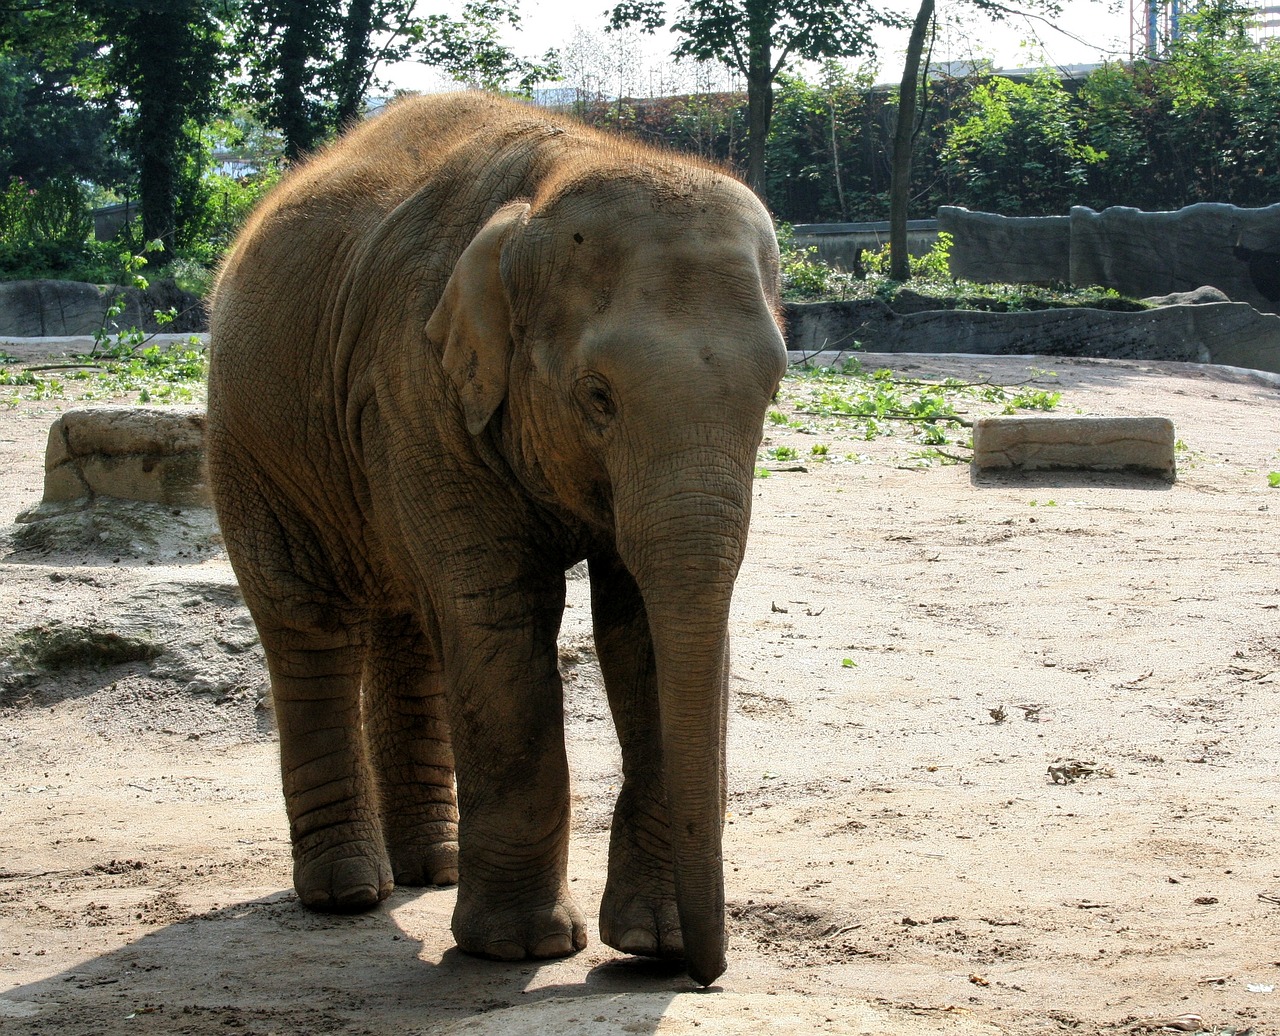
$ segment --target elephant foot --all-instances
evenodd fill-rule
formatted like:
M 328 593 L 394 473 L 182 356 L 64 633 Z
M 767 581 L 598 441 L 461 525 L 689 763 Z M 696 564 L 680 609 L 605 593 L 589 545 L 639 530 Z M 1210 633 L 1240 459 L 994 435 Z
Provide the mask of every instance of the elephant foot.
M 460 896 L 452 921 L 452 931 L 459 949 L 476 956 L 505 961 L 558 958 L 571 955 L 586 947 L 587 942 L 584 918 L 567 893 L 561 895 L 553 905 L 541 906 L 529 911 L 519 911 L 507 905 L 497 910 L 486 910 Z
M 600 935 L 604 943 L 622 952 L 642 956 L 675 959 L 684 958 L 684 946 L 673 885 L 669 877 L 651 882 L 652 887 L 646 889 L 643 884 L 618 878 L 611 874 L 602 900 L 600 912 Z
M 358 829 L 363 825 L 339 825 L 300 839 L 294 843 L 294 886 L 303 905 L 316 911 L 342 913 L 357 912 L 371 908 L 390 895 L 394 887 L 393 877 L 380 837 Z
M 396 885 L 413 887 L 457 885 L 458 879 L 458 845 L 455 832 L 450 840 L 389 840 L 389 855 Z

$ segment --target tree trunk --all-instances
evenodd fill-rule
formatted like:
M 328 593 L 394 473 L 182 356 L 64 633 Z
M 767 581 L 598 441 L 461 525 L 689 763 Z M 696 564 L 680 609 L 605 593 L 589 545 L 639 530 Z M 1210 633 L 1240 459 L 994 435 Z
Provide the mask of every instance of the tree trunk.
M 833 96 L 829 96 L 830 130 L 832 164 L 840 214 L 842 221 L 848 222 L 848 214 L 840 168 L 840 157 L 837 140 L 837 126 L 835 100 Z
M 371 54 L 372 9 L 374 0 L 352 0 L 343 23 L 342 39 L 343 48 L 339 69 L 335 115 L 338 129 L 342 130 L 362 116 Z
M 763 201 L 766 197 L 766 150 L 772 114 L 772 46 L 768 10 L 758 3 L 749 3 L 747 91 L 748 97 L 748 161 L 746 183 Z
M 279 56 L 279 70 L 273 106 L 276 123 L 284 137 L 286 158 L 291 162 L 298 160 L 314 149 L 321 136 L 311 113 L 308 92 L 310 85 L 310 74 L 308 68 L 308 15 L 304 9 L 306 4 L 294 2 L 280 5 L 283 25 Z
M 174 83 L 159 64 L 150 74 L 139 75 L 131 90 L 136 107 L 135 145 L 134 151 L 138 169 L 143 236 L 145 241 L 161 241 L 162 251 L 148 260 L 153 267 L 163 266 L 172 260 L 175 246 L 178 154 L 185 118 L 185 108 L 174 94 L 181 92 L 181 85 Z M 163 52 L 165 48 L 180 52 L 187 29 L 182 12 L 154 12 L 138 15 L 130 27 L 137 35 L 134 45 L 144 38 Z
M 912 150 L 919 86 L 919 70 L 926 34 L 934 13 L 934 0 L 921 0 L 908 43 L 900 89 L 897 120 L 893 139 L 890 196 L 890 279 L 903 282 L 910 279 L 909 254 L 907 244 L 907 228 Z

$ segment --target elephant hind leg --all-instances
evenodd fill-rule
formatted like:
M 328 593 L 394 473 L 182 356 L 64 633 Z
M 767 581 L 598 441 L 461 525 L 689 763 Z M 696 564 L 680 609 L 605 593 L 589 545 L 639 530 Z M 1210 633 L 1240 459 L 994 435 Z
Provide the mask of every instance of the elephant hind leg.
M 367 909 L 388 896 L 393 887 L 360 720 L 359 685 L 363 645 L 334 635 L 267 631 L 261 634 L 270 672 L 280 737 L 281 768 L 294 858 L 294 884 L 302 904 L 319 911 L 348 912 Z
M 303 904 L 318 910 L 351 911 L 369 908 L 390 894 L 393 886 L 362 727 L 360 689 L 366 634 L 366 615 L 332 574 L 332 553 L 320 531 L 260 470 L 252 458 L 240 454 L 225 436 L 214 439 L 209 458 L 211 481 L 218 487 L 219 519 L 229 556 L 260 636 L 269 669 L 279 734 L 282 781 L 294 858 L 294 885 Z
M 396 884 L 413 886 L 457 884 L 458 877 L 458 815 L 454 785 L 454 762 L 440 666 L 414 615 L 376 617 L 371 623 L 362 679 L 365 730 L 371 761 L 377 777 L 383 832 Z

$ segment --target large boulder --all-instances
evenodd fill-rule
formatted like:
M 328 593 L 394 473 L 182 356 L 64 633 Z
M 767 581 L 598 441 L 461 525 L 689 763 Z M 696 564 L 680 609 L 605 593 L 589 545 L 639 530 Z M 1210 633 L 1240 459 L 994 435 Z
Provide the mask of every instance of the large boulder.
M 207 320 L 202 301 L 196 296 L 179 288 L 173 280 L 157 280 L 144 289 L 53 280 L 0 282 L 0 334 L 21 337 L 51 337 L 92 335 L 104 328 L 111 334 L 134 327 L 147 331 L 197 332 L 205 328 Z M 153 318 L 156 311 L 165 312 L 176 309 L 178 315 L 173 323 L 162 326 Z M 126 306 L 120 315 L 108 321 L 106 312 L 123 293 Z

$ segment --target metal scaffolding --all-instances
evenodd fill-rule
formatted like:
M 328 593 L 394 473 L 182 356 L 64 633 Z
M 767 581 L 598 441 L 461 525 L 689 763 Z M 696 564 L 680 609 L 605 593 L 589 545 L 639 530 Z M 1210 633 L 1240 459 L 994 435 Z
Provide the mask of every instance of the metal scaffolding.
M 1130 0 L 1130 58 L 1161 55 L 1171 41 L 1177 39 L 1181 33 L 1183 17 L 1196 9 L 1195 0 Z M 1265 39 L 1280 36 L 1280 0 L 1240 0 L 1242 6 L 1253 9 L 1256 13 L 1250 28 L 1250 34 L 1260 42 Z

